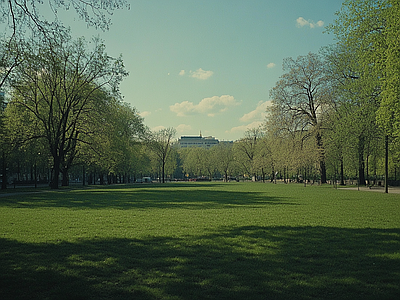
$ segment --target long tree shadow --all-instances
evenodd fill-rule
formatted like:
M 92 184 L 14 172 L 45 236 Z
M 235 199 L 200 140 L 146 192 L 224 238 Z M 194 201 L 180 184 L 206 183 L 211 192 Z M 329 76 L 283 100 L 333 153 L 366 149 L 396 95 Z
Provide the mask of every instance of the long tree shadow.
M 0 202 L 0 206 L 5 206 L 17 208 L 29 208 L 62 207 L 76 209 L 88 208 L 93 209 L 111 208 L 120 209 L 127 209 L 138 208 L 142 209 L 155 208 L 178 208 L 197 209 L 220 208 L 246 206 L 249 207 L 258 207 L 266 205 L 300 205 L 291 199 L 280 197 L 271 197 L 259 192 L 249 192 L 217 190 L 216 185 L 212 185 L 213 189 L 208 189 L 206 184 L 189 186 L 188 185 L 171 188 L 166 185 L 153 186 L 137 188 L 115 189 L 106 188 L 82 190 L 71 190 L 52 192 L 31 194 L 27 194 L 22 197 L 14 197 L 2 198 Z
M 400 294 L 400 229 L 348 229 L 325 227 L 236 227 L 224 228 L 199 236 L 177 237 L 150 237 L 142 239 L 102 239 L 82 240 L 74 243 L 64 242 L 57 244 L 29 244 L 0 238 L 0 294 L 3 299 L 204 299 L 397 299 Z

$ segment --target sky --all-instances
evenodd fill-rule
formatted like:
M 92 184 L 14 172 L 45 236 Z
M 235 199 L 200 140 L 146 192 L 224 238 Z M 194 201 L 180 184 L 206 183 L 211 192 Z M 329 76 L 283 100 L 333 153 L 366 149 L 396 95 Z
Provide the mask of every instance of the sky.
M 108 54 L 114 57 L 122 56 L 129 75 L 121 84 L 120 89 L 125 101 L 135 107 L 144 119 L 144 123 L 153 131 L 173 126 L 177 131 L 176 139 L 184 135 L 194 135 L 213 136 L 221 140 L 233 141 L 243 137 L 246 130 L 261 125 L 265 120 L 266 115 L 265 111 L 270 103 L 269 93 L 283 73 L 282 68 L 283 59 L 289 57 L 295 58 L 312 52 L 316 53 L 324 46 L 334 43 L 334 37 L 324 32 L 326 26 L 335 19 L 335 12 L 340 9 L 342 0 L 242 0 L 128 0 L 131 9 L 115 11 L 111 17 L 112 24 L 109 30 L 105 32 L 87 27 L 84 22 L 70 12 L 66 13 L 67 18 L 60 19 L 71 28 L 73 35 L 90 37 L 98 34 L 105 42 Z

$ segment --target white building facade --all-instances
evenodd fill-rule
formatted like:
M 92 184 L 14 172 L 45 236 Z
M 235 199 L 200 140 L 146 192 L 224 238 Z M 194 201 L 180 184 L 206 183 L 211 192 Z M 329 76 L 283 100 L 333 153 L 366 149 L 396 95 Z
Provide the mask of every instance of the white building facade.
M 214 137 L 210 136 L 206 137 L 202 137 L 202 135 L 198 136 L 181 136 L 181 137 L 178 141 L 178 148 L 187 148 L 196 147 L 207 148 L 207 149 L 219 144 L 219 140 Z

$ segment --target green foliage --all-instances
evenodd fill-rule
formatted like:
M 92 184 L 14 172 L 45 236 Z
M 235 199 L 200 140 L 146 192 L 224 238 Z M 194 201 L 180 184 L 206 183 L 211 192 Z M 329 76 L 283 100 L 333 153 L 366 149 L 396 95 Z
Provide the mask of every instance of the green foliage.
M 235 163 L 234 156 L 233 145 L 229 143 L 221 143 L 211 148 L 215 151 L 214 155 L 216 164 L 216 168 L 218 172 L 224 176 L 224 180 L 226 181 L 228 180 L 228 176 L 233 175 L 235 170 Z
M 32 41 L 23 54 L 24 60 L 16 68 L 11 79 L 13 97 L 10 104 L 16 111 L 17 119 L 19 114 L 33 121 L 31 122 L 24 122 L 23 129 L 25 133 L 25 140 L 42 139 L 44 140 L 53 158 L 53 172 L 52 187 L 57 189 L 59 172 L 63 173 L 63 185 L 68 185 L 68 171 L 72 165 L 81 144 L 90 142 L 102 120 L 101 112 L 103 108 L 109 106 L 106 102 L 112 99 L 111 94 L 118 98 L 118 86 L 123 77 L 127 75 L 121 57 L 116 59 L 110 57 L 106 54 L 104 44 L 98 39 L 93 40 L 94 46 L 92 50 L 88 50 L 86 41 L 82 38 L 74 41 L 64 32 L 54 35 L 52 40 L 43 39 L 39 41 Z
M 190 175 L 194 177 L 199 177 L 203 176 L 207 174 L 206 163 L 206 159 L 216 152 L 212 151 L 208 151 L 212 149 L 206 149 L 198 147 L 193 147 L 191 148 L 181 149 L 180 153 L 183 159 L 183 169 L 185 173 Z
M 274 299 L 395 299 L 399 292 L 399 244 L 400 232 L 398 195 L 335 189 L 328 187 L 311 187 L 306 189 L 299 185 L 240 183 L 231 184 L 209 183 L 199 184 L 183 183 L 179 184 L 90 188 L 83 190 L 73 189 L 17 195 L 0 194 L 0 225 L 2 232 L 0 243 L 0 292 L 3 299 L 133 299 L 264 299 L 268 297 Z
M 400 5 L 398 1 L 388 1 L 389 5 L 386 9 L 384 14 L 386 22 L 386 27 L 383 36 L 384 41 L 382 42 L 381 51 L 386 59 L 382 62 L 385 74 L 384 79 L 381 96 L 381 102 L 380 107 L 377 113 L 377 121 L 387 134 L 400 138 L 400 89 L 399 85 L 400 79 L 400 26 L 399 18 L 400 12 Z
M 161 175 L 160 179 L 164 184 L 165 180 L 166 165 L 171 153 L 171 149 L 174 137 L 176 133 L 176 129 L 172 128 L 166 128 L 152 133 L 148 133 L 146 137 L 146 142 L 150 151 L 154 154 L 154 166 L 157 171 L 157 169 L 161 172 L 156 172 Z
M 284 73 L 271 91 L 272 105 L 268 128 L 273 132 L 277 131 L 298 136 L 305 140 L 309 137 L 314 137 L 315 143 L 316 151 L 310 152 L 309 156 L 315 153 L 319 162 L 319 171 L 322 183 L 326 183 L 326 175 L 324 147 L 322 138 L 326 113 L 329 110 L 333 103 L 331 88 L 331 79 L 327 72 L 326 65 L 321 55 L 310 53 L 305 56 L 299 56 L 296 60 L 289 58 L 284 60 Z
M 373 1 L 345 1 L 334 23 L 328 27 L 328 31 L 334 33 L 338 41 L 337 45 L 331 49 L 328 59 L 330 63 L 331 74 L 335 81 L 334 87 L 337 99 L 337 106 L 336 115 L 331 126 L 333 133 L 329 140 L 332 144 L 331 150 L 340 143 L 341 155 L 337 150 L 335 156 L 339 155 L 342 162 L 347 160 L 347 164 L 356 162 L 358 176 L 362 185 L 365 181 L 365 169 L 368 176 L 368 160 L 372 158 L 375 162 L 382 154 L 381 150 L 383 143 L 383 130 L 388 132 L 383 123 L 392 121 L 382 119 L 382 98 L 385 94 L 387 76 L 385 74 L 387 45 L 385 37 L 391 22 L 387 17 L 390 6 L 389 1 L 375 0 Z
M 244 137 L 234 143 L 233 148 L 236 164 L 241 171 L 242 176 L 244 174 L 251 177 L 257 177 L 257 170 L 256 155 L 258 148 L 258 144 L 263 135 L 262 129 L 258 128 L 254 128 L 246 131 Z

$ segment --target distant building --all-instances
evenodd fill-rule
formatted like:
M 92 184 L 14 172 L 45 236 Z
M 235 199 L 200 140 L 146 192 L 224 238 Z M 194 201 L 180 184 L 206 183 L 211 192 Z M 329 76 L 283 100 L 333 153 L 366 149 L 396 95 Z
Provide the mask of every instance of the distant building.
M 192 147 L 211 148 L 211 147 L 219 144 L 219 140 L 212 136 L 204 137 L 203 138 L 201 134 L 198 136 L 183 136 L 179 139 L 177 144 L 178 148 L 188 148 Z

